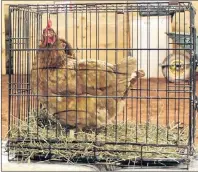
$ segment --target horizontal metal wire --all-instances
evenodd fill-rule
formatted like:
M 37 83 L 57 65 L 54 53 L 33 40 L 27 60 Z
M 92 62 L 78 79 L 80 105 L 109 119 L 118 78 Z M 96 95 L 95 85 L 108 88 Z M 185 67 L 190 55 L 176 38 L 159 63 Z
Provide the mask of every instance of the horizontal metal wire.
M 23 146 L 24 149 L 31 149 L 46 150 L 56 150 L 71 151 L 71 150 L 76 151 L 82 151 L 83 153 L 84 149 L 74 148 L 70 148 L 69 150 L 66 148 L 55 147 L 51 146 L 47 147 L 43 146 L 42 148 L 40 147 L 34 146 L 30 147 L 26 146 Z M 128 151 L 124 150 L 118 150 L 104 149 L 100 149 L 98 146 L 97 151 L 100 152 L 107 152 L 111 153 L 113 152 L 128 153 L 126 152 L 131 153 L 142 153 L 140 152 L 147 154 L 151 153 L 155 154 L 159 154 L 158 153 L 153 151 L 154 152 L 146 151 L 142 151 L 140 150 L 141 151 L 126 150 Z M 94 148 L 90 149 L 86 149 L 86 151 L 91 152 L 95 151 L 94 150 Z M 14 148 L 20 148 L 20 146 L 14 146 L 10 145 L 9 147 Z M 165 152 L 162 154 L 166 155 L 173 154 L 170 152 Z M 188 155 L 185 153 L 177 153 L 180 155 Z
M 107 98 L 105 99 L 111 98 L 118 99 L 122 98 L 127 99 L 155 99 L 159 100 L 157 99 L 163 100 L 163 99 L 167 100 L 171 100 L 171 99 L 175 100 L 179 99 L 177 100 L 189 100 L 189 98 L 187 97 L 163 97 L 157 96 L 159 97 L 152 96 L 146 97 L 148 96 L 111 96 L 107 95 L 109 96 L 105 96 L 95 95 L 97 96 L 91 95 L 63 95 L 44 95 L 46 96 L 38 94 L 37 95 L 29 94 L 19 94 L 15 93 L 17 94 L 10 94 L 10 96 L 19 96 L 23 97 L 27 96 L 38 97 L 47 97 L 45 98 L 54 97 L 63 97 L 67 98 L 71 97 L 80 98 Z M 189 91 L 190 94 L 193 91 Z
M 105 145 L 103 144 L 108 145 L 131 145 L 144 147 L 148 146 L 157 147 L 173 147 L 184 148 L 188 148 L 188 145 L 170 144 L 151 144 L 143 143 L 127 142 L 106 142 L 102 141 L 94 142 L 83 140 L 84 141 L 76 140 L 78 141 L 73 141 L 69 142 L 68 140 L 68 143 L 94 143 L 96 145 L 101 145 L 99 144 Z M 12 143 L 27 142 L 31 142 L 31 140 L 28 140 L 28 138 L 25 140 L 21 138 L 17 138 L 17 140 L 14 139 L 10 139 L 8 140 L 10 144 Z M 58 139 L 49 139 L 48 141 L 53 144 L 54 143 L 64 143 L 64 142 Z M 35 138 L 34 140 L 35 142 L 46 143 L 46 141 L 44 140 L 39 140 Z
M 187 93 L 191 92 L 190 91 L 186 89 L 178 90 L 176 89 L 172 90 L 158 89 L 136 89 L 134 88 L 129 90 L 138 91 L 144 91 L 144 92 L 148 91 L 152 92 L 153 91 L 154 92 L 159 91 L 157 92 L 162 92 L 166 91 L 171 92 L 178 92 L 185 93 L 183 92 Z M 29 91 L 32 89 L 22 88 L 10 88 L 10 90 L 21 91 Z
M 31 5 L 11 5 L 12 10 L 13 9 L 24 9 L 24 10 L 29 8 L 29 10 L 37 12 L 45 13 L 49 12 L 50 13 L 59 13 L 67 11 L 68 13 L 71 12 L 77 11 L 78 12 L 93 12 L 97 9 L 98 12 L 103 12 L 107 11 L 110 12 L 114 12 L 119 10 L 131 12 L 145 10 L 146 12 L 151 11 L 151 12 L 156 11 L 164 11 L 168 12 L 173 11 L 183 11 L 188 10 L 190 6 L 190 2 L 179 2 L 179 5 L 170 5 L 169 2 L 131 2 L 129 3 L 91 3 L 83 4 L 79 3 L 73 4 L 51 4 L 45 5 L 47 4 Z
M 192 50 L 192 51 L 195 49 L 187 48 L 80 48 L 74 49 L 76 48 L 71 48 L 71 50 L 85 50 L 83 51 L 90 50 L 106 50 L 110 51 L 111 49 L 111 51 L 120 50 L 127 50 L 125 51 L 134 50 L 149 50 L 151 51 L 156 50 L 154 51 L 167 50 L 165 51 L 170 50 L 184 50 L 188 51 Z M 9 50 L 14 51 L 25 51 L 38 50 L 42 51 L 43 50 L 49 50 L 47 51 L 54 50 L 66 50 L 63 48 L 29 48 L 19 49 L 21 48 L 17 49 L 12 49 L 12 48 Z

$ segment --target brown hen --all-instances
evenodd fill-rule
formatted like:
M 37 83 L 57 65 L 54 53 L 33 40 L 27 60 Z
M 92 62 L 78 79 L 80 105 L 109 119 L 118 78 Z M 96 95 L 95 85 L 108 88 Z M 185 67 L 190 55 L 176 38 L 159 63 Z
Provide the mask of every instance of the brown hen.
M 51 26 L 49 21 L 48 26 L 43 32 L 43 39 L 34 61 L 31 73 L 31 85 L 32 93 L 38 96 L 40 102 L 44 107 L 48 109 L 48 113 L 57 117 L 62 125 L 78 126 L 76 127 L 80 129 L 90 127 L 100 127 L 114 123 L 116 114 L 120 113 L 125 105 L 125 96 L 127 96 L 128 91 L 139 78 L 144 76 L 144 71 L 136 71 L 136 59 L 132 57 L 123 58 L 120 64 L 115 65 L 99 60 L 77 60 L 74 55 L 71 45 L 67 42 L 58 38 Z M 49 34 L 45 34 L 47 30 Z M 65 47 L 67 47 L 67 52 L 65 48 Z

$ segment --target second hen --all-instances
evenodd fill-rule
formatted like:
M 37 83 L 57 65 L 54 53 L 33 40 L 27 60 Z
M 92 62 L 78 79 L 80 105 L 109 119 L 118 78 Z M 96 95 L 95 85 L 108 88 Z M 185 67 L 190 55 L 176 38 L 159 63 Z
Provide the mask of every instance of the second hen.
M 114 123 L 116 115 L 120 113 L 125 105 L 125 98 L 130 87 L 137 81 L 138 77 L 143 77 L 145 72 L 136 70 L 136 59 L 132 57 L 123 58 L 123 59 L 119 64 L 113 65 L 100 60 L 77 60 L 73 55 L 66 52 L 63 48 L 62 41 L 55 36 L 55 32 L 50 28 L 53 32 L 48 35 L 44 34 L 42 43 L 36 57 L 35 57 L 31 74 L 31 87 L 33 94 L 38 94 L 39 100 L 45 108 L 47 108 L 49 114 L 56 115 L 62 125 L 76 126 L 80 129 L 88 127 L 99 127 Z M 49 50 L 49 48 L 53 48 L 53 50 Z

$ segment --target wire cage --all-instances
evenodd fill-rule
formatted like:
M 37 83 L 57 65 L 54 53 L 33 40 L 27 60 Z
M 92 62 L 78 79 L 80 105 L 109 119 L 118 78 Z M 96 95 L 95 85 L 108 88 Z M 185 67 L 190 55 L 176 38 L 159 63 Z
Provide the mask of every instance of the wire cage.
M 197 101 L 196 94 L 196 30 L 194 26 L 194 19 L 195 11 L 190 2 L 181 2 L 173 4 L 166 2 L 143 2 L 133 3 L 100 3 L 76 4 L 10 5 L 9 10 L 9 124 L 9 139 L 8 144 L 9 160 L 53 160 L 71 162 L 98 163 L 111 164 L 123 167 L 153 166 L 153 165 L 165 167 L 184 164 L 180 167 L 187 168 L 194 151 Z M 189 40 L 180 44 L 169 38 L 167 34 L 173 32 L 173 25 L 184 35 L 188 35 Z M 176 13 L 180 15 L 173 22 L 172 18 Z

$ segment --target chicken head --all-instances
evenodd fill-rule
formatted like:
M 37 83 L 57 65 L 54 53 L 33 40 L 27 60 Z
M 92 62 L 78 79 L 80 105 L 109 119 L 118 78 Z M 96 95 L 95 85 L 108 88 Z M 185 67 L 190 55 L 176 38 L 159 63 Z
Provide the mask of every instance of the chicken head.
M 57 36 L 53 28 L 52 27 L 52 22 L 49 18 L 47 25 L 47 26 L 43 31 L 43 44 L 46 46 L 52 44 L 54 44 L 55 40 L 56 42 Z

